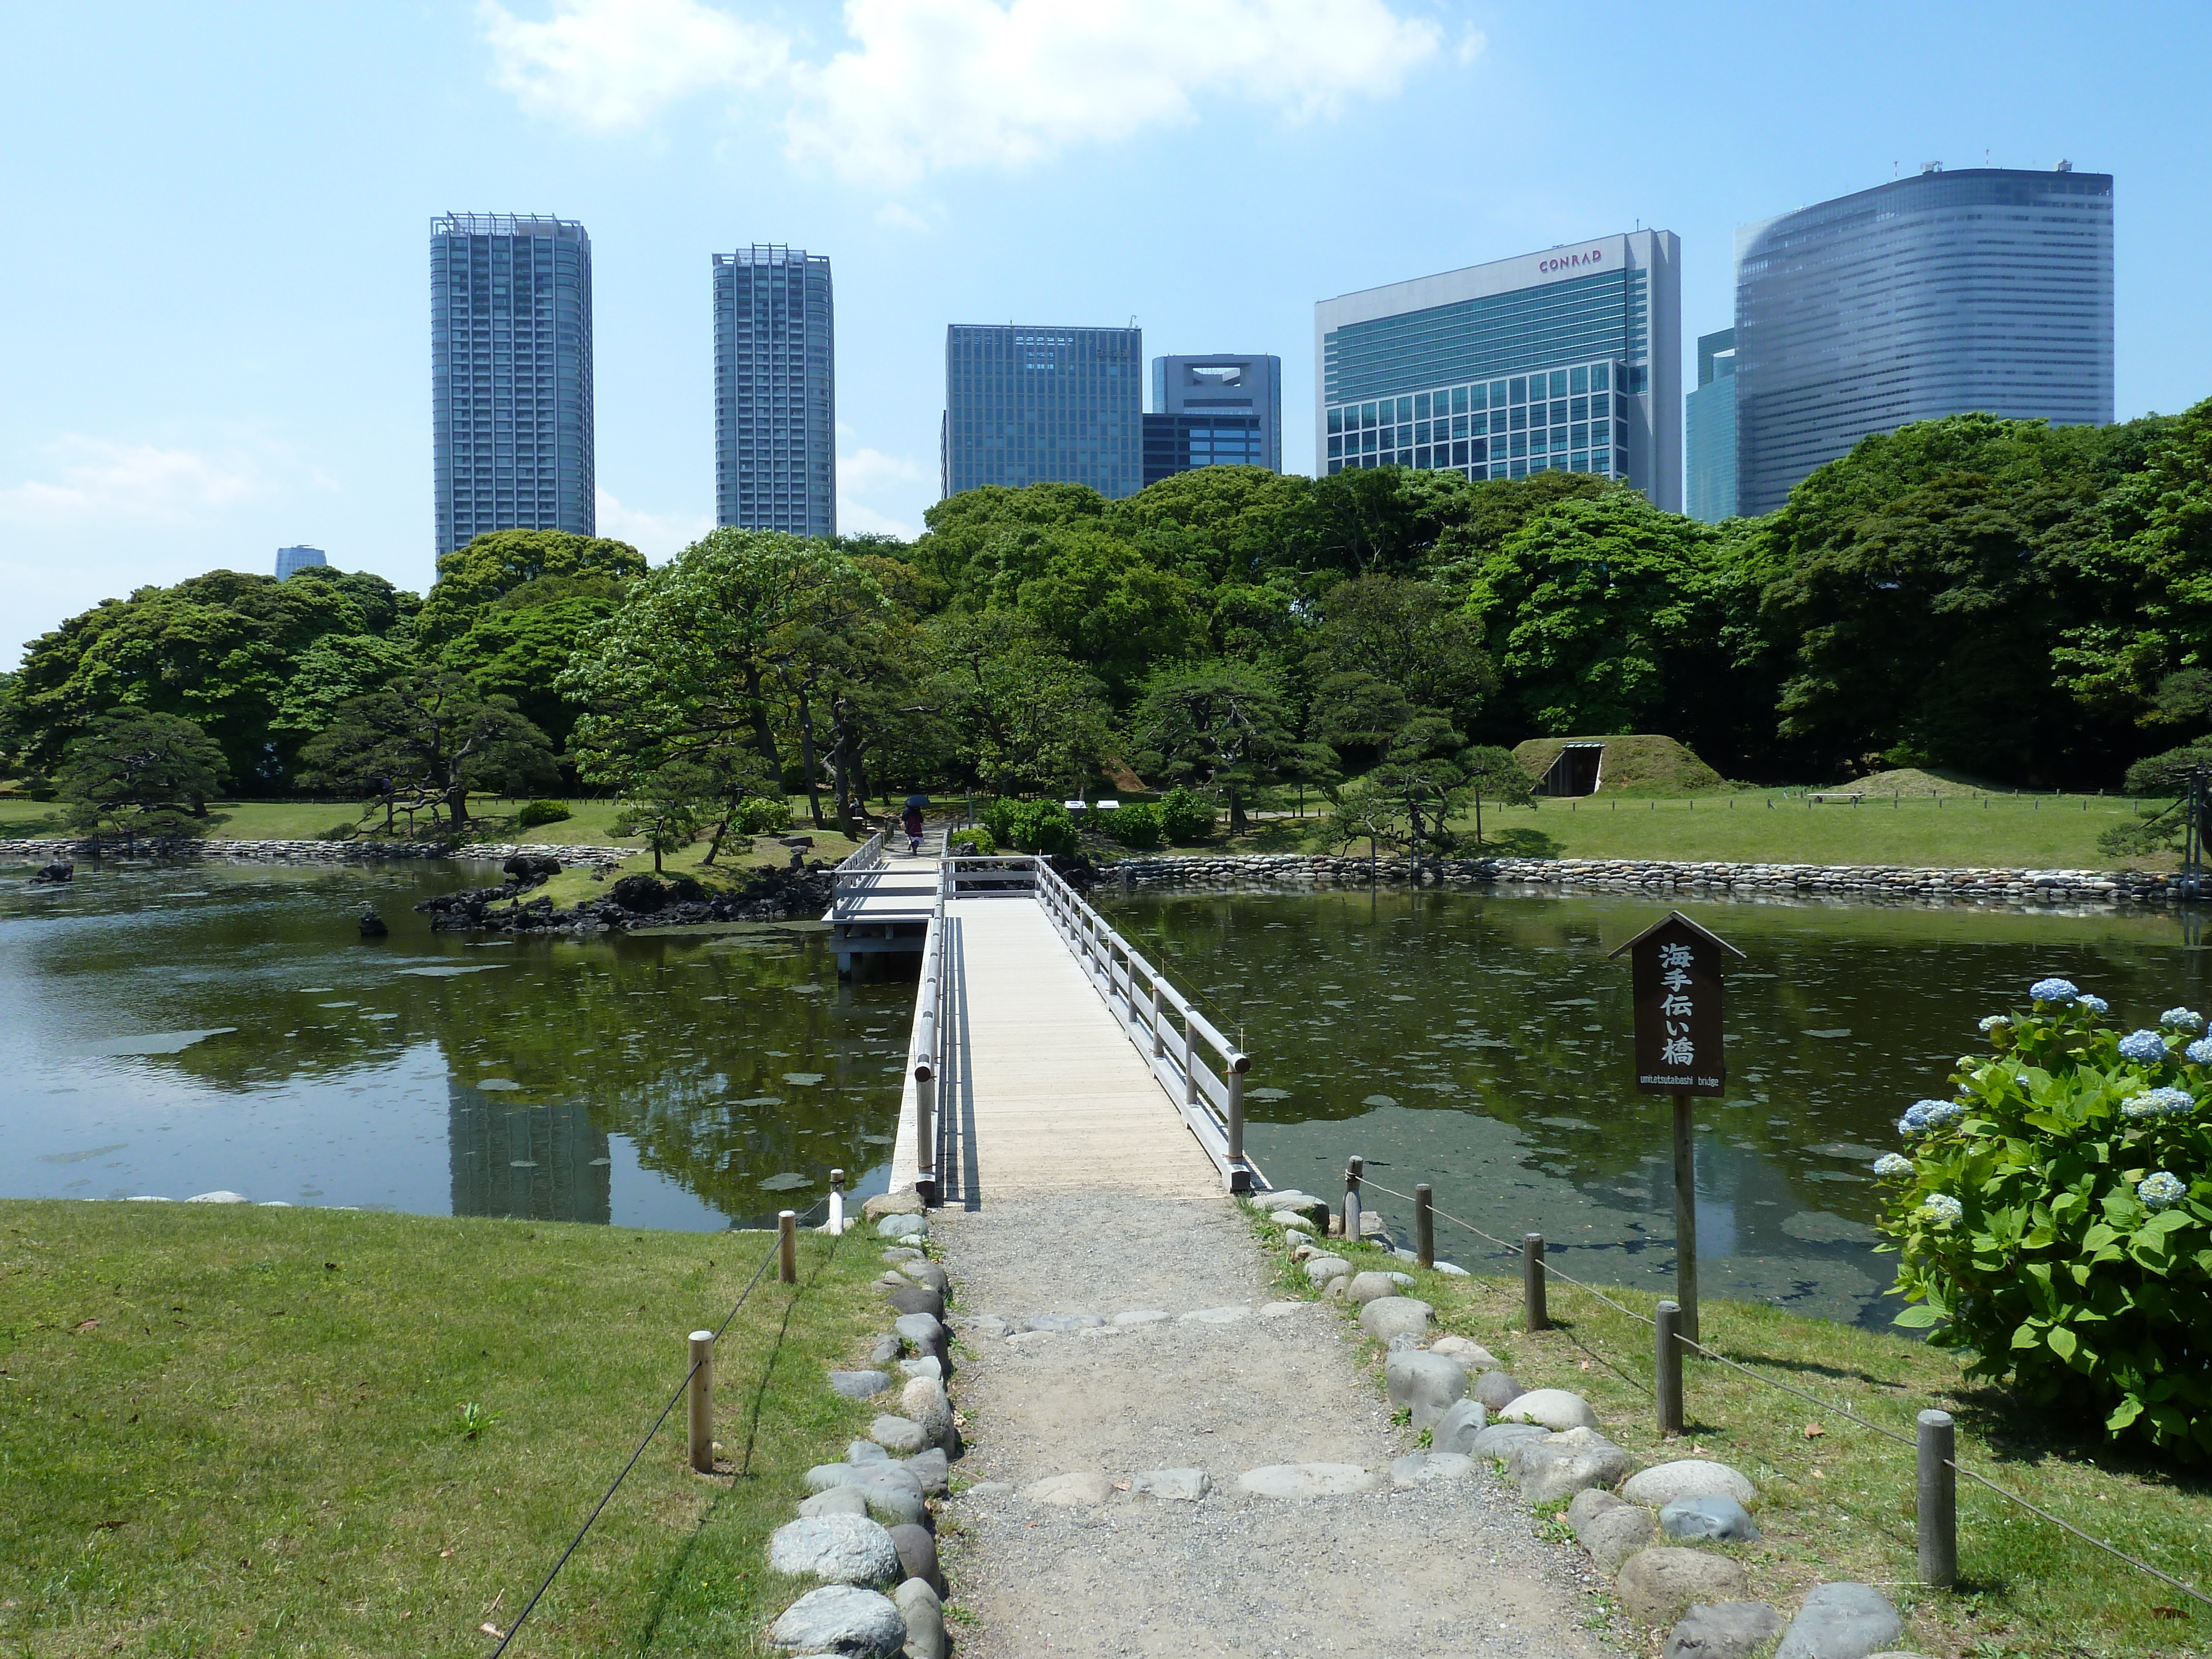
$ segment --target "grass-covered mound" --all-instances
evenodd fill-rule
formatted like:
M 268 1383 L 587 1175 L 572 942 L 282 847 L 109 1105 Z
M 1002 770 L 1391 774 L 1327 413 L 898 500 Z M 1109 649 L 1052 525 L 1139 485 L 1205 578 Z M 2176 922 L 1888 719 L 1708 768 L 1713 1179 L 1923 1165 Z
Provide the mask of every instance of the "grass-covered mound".
M 1966 774 L 1948 769 L 1900 768 L 1875 773 L 1847 782 L 1830 785 L 1822 793 L 1856 793 L 1887 798 L 1899 794 L 1906 799 L 1966 799 L 2011 792 L 1982 784 Z
M 1602 742 L 1599 793 L 1645 796 L 1674 796 L 1722 790 L 1730 787 L 1728 781 L 1680 741 L 1662 734 L 1638 734 L 1595 738 L 1556 737 L 1528 739 L 1514 748 L 1515 757 L 1534 779 L 1540 780 L 1569 743 Z

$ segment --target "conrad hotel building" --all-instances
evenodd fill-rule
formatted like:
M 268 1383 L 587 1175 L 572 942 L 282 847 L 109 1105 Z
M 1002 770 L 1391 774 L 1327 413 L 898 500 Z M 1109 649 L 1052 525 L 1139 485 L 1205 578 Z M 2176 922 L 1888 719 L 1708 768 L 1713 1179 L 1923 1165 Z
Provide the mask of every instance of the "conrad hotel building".
M 1678 238 L 1671 232 L 1639 230 L 1340 296 L 1316 305 L 1316 472 L 1384 465 L 1455 470 L 1472 478 L 1518 477 L 1545 470 L 1585 471 L 1625 480 L 1664 510 L 1680 510 L 1681 474 Z

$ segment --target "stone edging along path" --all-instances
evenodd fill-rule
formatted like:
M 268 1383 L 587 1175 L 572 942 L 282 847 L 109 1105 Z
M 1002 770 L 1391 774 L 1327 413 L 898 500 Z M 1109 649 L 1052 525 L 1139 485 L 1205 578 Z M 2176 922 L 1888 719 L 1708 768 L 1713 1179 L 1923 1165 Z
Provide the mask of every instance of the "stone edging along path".
M 1424 860 L 1422 878 L 1447 885 L 1527 885 L 1725 896 L 1813 896 L 1996 902 L 2019 904 L 2161 904 L 2174 899 L 2177 878 L 2165 873 L 2124 871 L 1834 866 L 1620 860 L 1534 860 L 1499 858 Z M 1130 886 L 1200 885 L 1267 890 L 1410 880 L 1409 860 L 1304 854 L 1133 856 L 1102 868 L 1102 879 L 1119 879 Z
M 445 843 L 407 842 L 199 839 L 174 844 L 163 855 L 254 861 L 335 862 L 433 859 L 500 862 L 517 855 L 554 856 L 568 866 L 613 866 L 635 855 L 637 849 L 586 845 Z M 0 839 L 0 857 L 58 858 L 120 854 L 124 848 L 113 841 L 52 839 Z

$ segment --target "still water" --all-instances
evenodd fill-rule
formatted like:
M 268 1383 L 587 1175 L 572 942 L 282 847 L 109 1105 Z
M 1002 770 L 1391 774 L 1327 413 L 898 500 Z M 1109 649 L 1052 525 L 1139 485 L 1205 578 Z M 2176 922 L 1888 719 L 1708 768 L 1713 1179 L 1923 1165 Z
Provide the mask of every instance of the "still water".
M 1339 1195 L 1347 1156 L 1362 1155 L 1371 1180 L 1405 1194 L 1427 1180 L 1437 1206 L 1504 1240 L 1540 1231 L 1553 1261 L 1570 1275 L 1667 1289 L 1674 1271 L 1670 1103 L 1632 1089 L 1629 967 L 1607 955 L 1667 912 L 1651 899 L 1383 890 L 1291 896 L 1133 896 L 1106 901 L 1111 921 L 1243 1042 L 1252 1056 L 1247 1146 L 1273 1184 Z M 1893 1121 L 1915 1098 L 1941 1094 L 1960 1055 L 1986 1051 L 1975 1024 L 1984 1013 L 2022 1005 L 2030 981 L 2058 973 L 2109 999 L 2114 1021 L 2148 1024 L 2175 1004 L 2206 1007 L 2203 958 L 2175 917 L 1832 904 L 1684 902 L 1679 908 L 1747 953 L 1727 975 L 1728 1094 L 1697 1104 L 1700 1290 L 1881 1326 L 1899 1305 L 1880 1296 L 1893 1277 L 1891 1258 L 1873 1252 L 1880 1190 L 1867 1166 L 1898 1144 Z M 1439 1221 L 1437 1249 L 1466 1266 L 1504 1266 L 1477 1240 Z M 1397 1229 L 1410 1224 L 1410 1205 L 1370 1194 Z
M 453 869 L 83 862 L 70 887 L 27 889 L 17 867 L 0 878 L 0 1196 L 181 1198 L 222 1188 L 261 1200 L 701 1230 L 811 1206 L 840 1166 L 866 1192 L 884 1184 L 908 1033 L 911 985 L 840 987 L 824 931 L 814 923 L 622 940 L 500 943 L 431 932 L 412 903 L 458 884 Z M 353 918 L 371 900 L 391 926 L 387 939 L 360 939 Z
M 411 903 L 457 884 L 453 870 L 107 862 L 82 862 L 72 887 L 35 890 L 0 872 L 0 1196 L 116 1198 L 234 1190 L 256 1200 L 709 1229 L 811 1206 L 841 1166 L 864 1194 L 885 1182 L 910 1017 L 910 981 L 841 985 L 817 923 L 595 941 L 490 941 L 430 933 Z M 1662 1288 L 1672 1279 L 1672 1191 L 1666 1103 L 1630 1088 L 1628 969 L 1606 954 L 1665 911 L 1646 898 L 1381 891 L 1285 896 L 1101 895 L 1113 921 L 1204 1000 L 1252 1053 L 1249 1146 L 1273 1182 L 1334 1194 L 1352 1153 L 1383 1187 L 1431 1182 L 1439 1207 L 1505 1239 L 1540 1230 L 1565 1273 Z M 1698 1107 L 1702 1286 L 1839 1319 L 1886 1323 L 1888 1259 L 1872 1251 L 1879 1192 L 1867 1165 L 1894 1144 L 1893 1119 L 1979 1044 L 1974 1022 L 2053 972 L 2108 997 L 2117 1020 L 2146 1024 L 2174 1003 L 2206 1006 L 2202 957 L 2174 917 L 1714 902 L 1681 907 L 1747 953 L 1729 975 L 1729 1092 Z M 1440 1223 L 1439 1252 L 1478 1267 L 1485 1248 Z M 359 939 L 352 918 L 370 900 L 392 926 L 388 939 Z M 1401 1228 L 1407 1206 L 1370 1196 Z

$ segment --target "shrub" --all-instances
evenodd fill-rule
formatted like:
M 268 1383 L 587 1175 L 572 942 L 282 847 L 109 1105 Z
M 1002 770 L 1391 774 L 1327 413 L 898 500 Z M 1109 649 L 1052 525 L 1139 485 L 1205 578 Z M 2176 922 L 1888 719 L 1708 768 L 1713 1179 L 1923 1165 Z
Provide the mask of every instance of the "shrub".
M 1115 813 L 1104 815 L 1107 831 L 1120 844 L 1139 852 L 1159 847 L 1164 834 L 1162 812 L 1158 805 L 1147 803 L 1133 803 L 1122 805 Z
M 1001 799 L 992 802 L 983 813 L 983 823 L 996 845 L 1011 845 L 1023 852 L 1060 854 L 1073 854 L 1079 844 L 1078 832 L 1067 810 L 1054 801 L 1016 801 Z
M 750 835 L 775 834 L 789 830 L 791 820 L 790 803 L 787 797 L 748 796 L 741 800 L 732 815 L 732 826 L 741 833 Z
M 1181 844 L 1202 841 L 1211 836 L 1215 826 L 1215 813 L 1212 805 L 1183 786 L 1177 786 L 1163 797 L 1158 805 L 1162 830 L 1169 842 Z
M 948 850 L 954 853 L 964 852 L 979 856 L 990 856 L 995 854 L 998 846 L 990 831 L 981 825 L 952 831 L 947 837 Z
M 2063 1413 L 2096 1413 L 2112 1437 L 2136 1437 L 2184 1462 L 2212 1454 L 2212 1371 L 2203 1351 L 2212 1323 L 2212 1047 L 2201 1014 L 2171 1009 L 2157 1029 L 2122 1035 L 2105 1021 L 2106 1004 L 2060 979 L 2032 987 L 2029 1011 L 1984 1020 L 1995 1054 L 1959 1061 L 1953 1099 L 1917 1103 L 1899 1120 L 1909 1155 L 1887 1155 L 1875 1170 L 1899 1184 L 1882 1226 L 1901 1256 L 1896 1288 L 1910 1304 L 1897 1323 L 1934 1328 L 1931 1341 L 1974 1351 L 1969 1375 L 2008 1383 L 2027 1400 Z
M 521 830 L 569 820 L 572 816 L 570 810 L 562 802 L 548 799 L 539 799 L 526 803 L 517 814 L 515 825 Z

